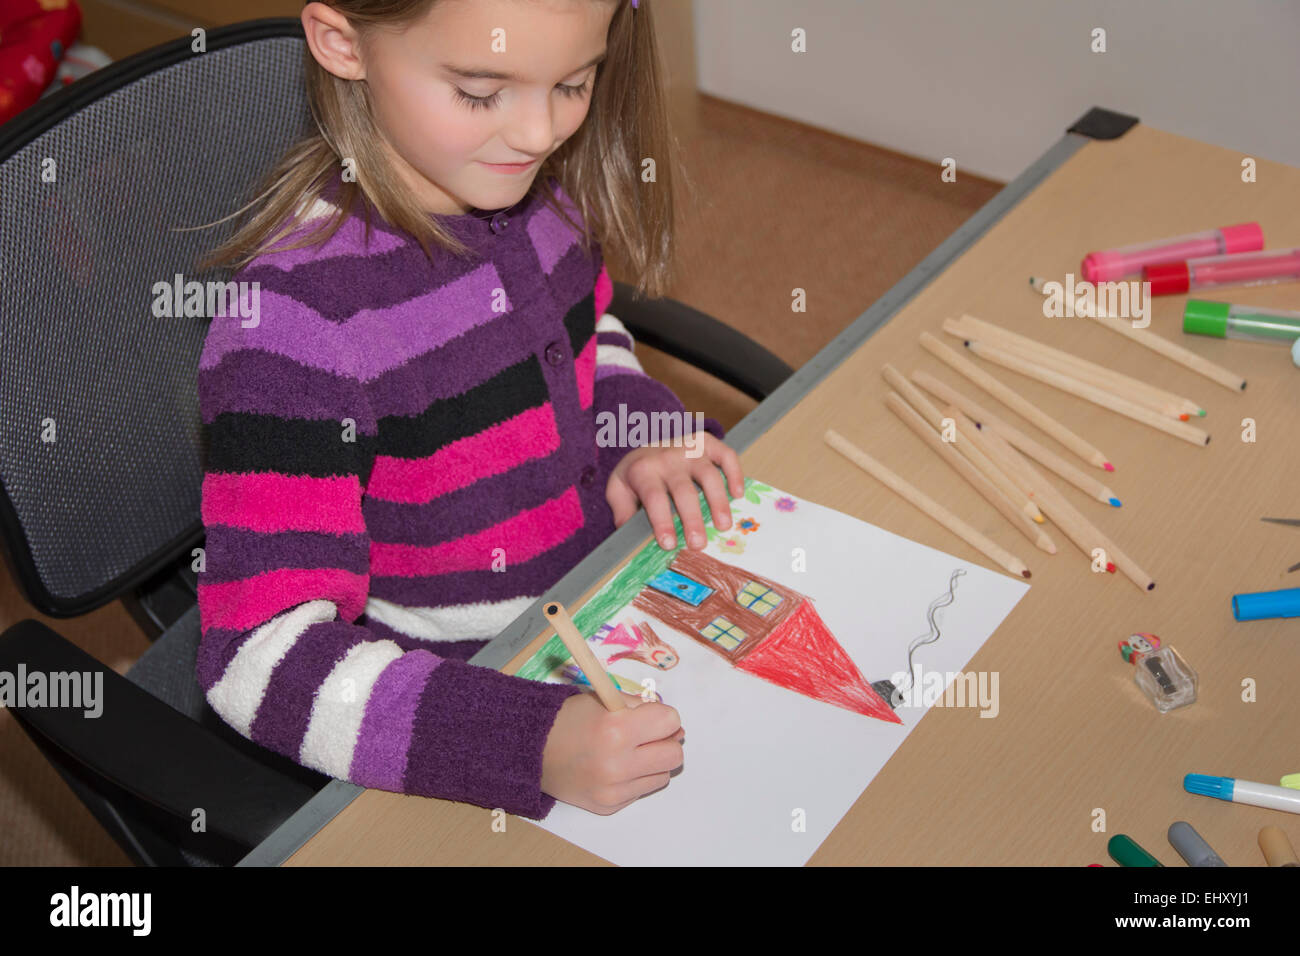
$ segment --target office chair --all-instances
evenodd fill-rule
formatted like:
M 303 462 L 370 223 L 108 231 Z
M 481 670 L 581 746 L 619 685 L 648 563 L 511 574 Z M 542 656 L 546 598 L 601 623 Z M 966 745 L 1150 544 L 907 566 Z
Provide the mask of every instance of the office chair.
M 328 782 L 328 778 L 245 739 L 210 709 L 195 677 L 199 622 L 193 555 L 205 540 L 200 516 L 203 440 L 197 393 L 197 368 L 208 319 L 152 317 L 152 285 L 179 272 L 189 279 L 225 281 L 227 274 L 191 272 L 190 266 L 225 236 L 216 229 L 172 233 L 179 211 L 188 223 L 211 222 L 231 213 L 275 157 L 313 126 L 302 83 L 305 42 L 299 20 L 279 17 L 210 30 L 205 53 L 193 53 L 189 37 L 160 46 L 99 70 L 25 111 L 0 129 L 0 393 L 0 530 L 10 574 L 33 607 L 50 617 L 77 617 L 120 598 L 153 643 L 123 678 L 37 620 L 23 620 L 0 635 L 0 670 L 103 674 L 102 714 L 89 720 L 77 709 L 14 706 L 13 717 L 136 865 L 212 866 L 236 863 Z M 695 364 L 760 401 L 792 373 L 788 365 L 728 326 L 672 300 L 633 299 L 630 287 L 617 282 L 611 307 L 638 340 Z

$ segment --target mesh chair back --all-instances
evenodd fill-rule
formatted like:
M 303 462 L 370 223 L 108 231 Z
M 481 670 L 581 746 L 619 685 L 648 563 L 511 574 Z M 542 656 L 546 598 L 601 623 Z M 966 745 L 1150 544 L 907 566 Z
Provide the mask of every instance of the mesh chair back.
M 154 315 L 157 283 L 225 281 L 227 272 L 194 273 L 191 266 L 232 233 L 235 221 L 196 231 L 171 231 L 227 217 L 247 201 L 257 180 L 288 146 L 313 126 L 302 83 L 306 48 L 299 20 L 279 17 L 209 31 L 205 53 L 194 52 L 188 37 L 111 65 L 37 104 L 0 128 L 0 521 L 13 574 L 30 602 L 44 613 L 61 617 L 88 612 L 139 585 L 199 543 L 202 451 L 196 367 L 210 318 Z

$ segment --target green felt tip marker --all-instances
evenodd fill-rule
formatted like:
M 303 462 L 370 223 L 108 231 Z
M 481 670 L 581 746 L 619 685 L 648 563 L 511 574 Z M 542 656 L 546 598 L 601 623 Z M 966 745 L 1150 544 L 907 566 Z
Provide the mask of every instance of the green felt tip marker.
M 1234 304 L 1205 300 L 1189 299 L 1185 306 L 1183 321 L 1184 332 L 1222 338 L 1231 338 L 1290 346 L 1300 338 L 1300 312 Z
M 1164 866 L 1158 860 L 1135 843 L 1131 838 L 1123 834 L 1117 834 L 1108 841 L 1107 847 L 1109 855 L 1121 866 L 1132 867 L 1160 867 Z

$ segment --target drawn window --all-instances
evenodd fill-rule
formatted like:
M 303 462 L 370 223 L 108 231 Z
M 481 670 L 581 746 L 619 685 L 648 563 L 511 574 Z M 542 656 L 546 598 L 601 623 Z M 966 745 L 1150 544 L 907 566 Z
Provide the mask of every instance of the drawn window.
M 728 651 L 735 650 L 746 638 L 746 633 L 723 617 L 716 617 L 700 631 L 703 636 Z
M 784 598 L 770 588 L 751 580 L 744 587 L 737 595 L 736 599 L 738 604 L 749 609 L 760 616 L 765 616 L 772 611 Z

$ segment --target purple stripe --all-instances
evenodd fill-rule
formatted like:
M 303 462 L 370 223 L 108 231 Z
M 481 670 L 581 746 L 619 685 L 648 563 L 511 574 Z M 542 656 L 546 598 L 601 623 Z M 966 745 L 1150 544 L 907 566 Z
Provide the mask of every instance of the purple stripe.
M 246 412 L 273 415 L 283 418 L 303 418 L 338 421 L 346 417 L 356 419 L 359 433 L 374 436 L 377 428 L 360 384 L 353 379 L 302 365 L 285 357 L 254 349 L 248 349 L 230 355 L 219 365 L 200 371 L 198 378 L 198 390 L 204 422 L 210 424 L 220 412 Z
M 527 232 L 544 272 L 549 275 L 560 260 L 568 250 L 578 243 L 581 237 L 552 210 L 539 203 L 536 213 L 531 216 L 526 225 Z M 570 204 L 566 211 L 575 222 L 581 222 L 581 218 Z
M 411 358 L 405 365 L 383 374 L 366 385 L 375 416 L 400 415 L 412 416 L 423 413 L 433 401 L 460 395 L 537 351 L 529 337 L 521 334 L 521 315 L 498 316 L 440 347 Z
M 366 534 L 333 535 L 311 532 L 264 533 L 222 525 L 208 525 L 206 529 L 204 582 L 209 584 L 233 581 L 284 568 L 337 568 L 363 575 L 368 572 L 370 537 Z
M 299 761 L 301 747 L 311 716 L 313 702 L 320 687 L 338 662 L 344 658 L 349 650 L 367 637 L 366 629 L 347 622 L 336 620 L 309 625 L 275 666 L 250 729 L 251 740 Z
M 382 576 L 371 579 L 370 595 L 406 607 L 461 605 L 482 602 L 497 602 L 525 596 L 534 597 L 542 595 L 615 530 L 609 505 L 603 505 L 604 517 L 598 526 L 587 525 L 576 534 L 555 547 L 525 562 L 507 563 L 505 572 L 496 572 L 489 569 L 450 573 L 436 576 L 407 578 Z
M 530 681 L 460 662 L 446 661 L 430 679 L 417 709 L 403 791 L 465 801 L 535 818 L 546 811 L 540 787 L 543 749 L 560 707 L 569 696 L 582 692 L 578 687 Z
M 597 345 L 611 345 L 620 347 L 632 352 L 634 343 L 630 335 L 615 331 L 599 331 L 597 334 Z
M 253 630 L 241 633 L 230 629 L 218 628 L 210 628 L 202 633 L 196 659 L 196 677 L 205 694 L 221 679 L 230 663 L 241 647 L 252 636 Z
M 416 710 L 421 696 L 430 676 L 443 662 L 440 657 L 426 651 L 414 651 L 392 661 L 383 671 L 373 686 L 359 731 L 348 778 L 360 786 L 396 791 L 401 789 Z
M 323 246 L 312 244 L 301 248 L 277 252 L 267 252 L 257 258 L 256 264 L 287 271 L 301 267 L 314 261 L 345 255 L 353 255 L 358 250 L 366 248 L 368 254 L 379 254 L 389 252 L 404 246 L 408 240 L 387 228 L 376 228 L 372 225 L 368 247 L 364 246 L 365 234 L 365 222 L 355 214 L 358 208 L 354 206 L 354 213 Z M 294 243 L 314 233 L 321 228 L 330 229 L 334 214 L 300 223 L 293 234 L 275 242 L 277 247 Z M 277 227 L 276 233 L 290 221 L 286 219 Z M 237 279 L 244 279 L 247 270 L 242 270 Z M 381 218 L 372 223 L 383 224 Z
M 507 472 L 481 478 L 469 486 L 444 494 L 425 504 L 406 504 L 365 498 L 362 507 L 363 517 L 372 540 L 377 542 L 432 545 L 449 541 L 492 527 L 524 511 L 539 507 L 563 494 L 578 478 L 579 468 L 569 462 L 571 456 L 560 449 L 546 458 L 530 460 Z

